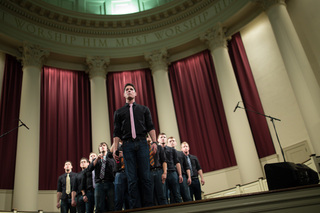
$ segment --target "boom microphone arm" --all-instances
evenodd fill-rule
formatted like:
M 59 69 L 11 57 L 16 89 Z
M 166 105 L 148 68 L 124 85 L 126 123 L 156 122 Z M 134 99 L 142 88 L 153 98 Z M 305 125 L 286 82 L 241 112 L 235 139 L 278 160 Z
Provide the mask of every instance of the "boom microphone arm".
M 234 113 L 237 108 L 244 109 L 246 111 L 254 112 L 255 113 L 259 115 L 263 116 L 267 118 L 269 118 L 272 123 L 275 133 L 278 143 L 280 147 L 281 152 L 285 163 L 286 161 L 284 154 L 283 149 L 280 142 L 276 128 L 274 121 L 274 120 L 278 121 L 282 121 L 280 119 L 267 115 L 260 113 L 256 111 L 239 106 L 239 101 L 234 111 Z

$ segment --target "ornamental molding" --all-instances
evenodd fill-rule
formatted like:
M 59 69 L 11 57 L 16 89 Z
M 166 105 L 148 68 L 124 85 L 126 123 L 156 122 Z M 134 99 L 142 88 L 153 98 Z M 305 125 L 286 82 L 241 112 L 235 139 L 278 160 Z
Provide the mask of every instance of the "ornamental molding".
M 22 47 L 19 48 L 19 50 L 22 54 L 22 57 L 18 57 L 19 60 L 21 60 L 23 67 L 34 66 L 39 68 L 39 72 L 40 71 L 45 59 L 49 56 L 49 50 L 47 50 L 43 48 L 38 45 L 27 43 L 29 42 L 24 42 Z
M 89 73 L 90 80 L 91 79 L 95 77 L 101 77 L 105 79 L 106 79 L 107 69 L 110 63 L 110 57 L 106 56 L 87 56 L 86 61 L 88 68 L 89 69 L 85 72 Z
M 144 53 L 166 47 L 169 53 L 183 52 L 188 45 L 201 45 L 199 35 L 218 23 L 222 23 L 230 32 L 234 32 L 250 20 L 261 11 L 261 7 L 249 0 L 176 0 L 157 8 L 136 14 L 122 15 L 97 15 L 80 13 L 59 8 L 39 0 L 0 0 L 0 32 L 3 36 L 3 40 L 0 40 L 0 44 L 13 49 L 25 41 L 48 48 L 53 53 L 50 57 L 62 58 L 69 60 L 78 59 L 63 57 L 68 56 L 76 57 L 81 61 L 88 56 L 109 56 L 113 59 L 139 57 L 143 59 Z
M 227 30 L 221 23 L 216 24 L 213 28 L 209 29 L 204 33 L 200 35 L 200 40 L 206 43 L 210 50 L 212 51 L 217 48 L 219 47 L 223 47 L 226 48 L 227 46 L 227 39 L 225 35 L 225 34 Z
M 173 25 L 182 21 L 186 18 L 197 14 L 207 8 L 214 3 L 216 3 L 220 0 L 191 0 L 175 1 L 168 3 L 166 8 L 159 11 L 159 8 L 149 10 L 141 13 L 124 15 L 94 15 L 71 11 L 56 7 L 40 0 L 0 0 L 0 7 L 11 13 L 17 15 L 27 21 L 57 30 L 65 32 L 80 34 L 85 35 L 104 36 L 131 35 L 146 32 Z M 235 0 L 222 0 L 227 5 Z
M 161 48 L 161 49 L 150 52 L 144 54 L 145 56 L 145 60 L 149 62 L 150 67 L 153 73 L 154 72 L 159 70 L 163 70 L 167 71 L 169 63 L 168 60 L 169 54 L 168 56 L 167 49 L 165 48 Z
M 278 5 L 282 5 L 286 6 L 286 0 L 253 0 L 253 2 L 257 2 L 264 10 L 267 10 L 274 6 Z

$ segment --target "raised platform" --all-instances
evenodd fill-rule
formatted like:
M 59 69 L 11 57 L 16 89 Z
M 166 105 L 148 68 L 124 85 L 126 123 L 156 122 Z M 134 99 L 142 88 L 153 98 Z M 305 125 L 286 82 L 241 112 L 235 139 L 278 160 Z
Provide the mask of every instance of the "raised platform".
M 159 212 L 171 213 L 188 212 L 199 212 L 230 213 L 248 213 L 246 212 L 255 213 L 264 213 L 268 212 L 285 213 L 304 213 L 319 212 L 320 206 L 320 183 L 315 185 L 311 185 L 270 191 L 259 192 L 247 194 L 235 195 L 226 197 L 212 198 L 199 201 L 194 201 L 185 203 L 151 207 L 149 208 L 144 208 L 122 211 L 118 212 L 150 212 L 154 213 Z M 32 213 L 30 212 L 16 210 L 12 211 L 0 211 L 0 213 Z M 48 213 L 50 212 L 40 210 L 36 213 Z
M 120 212 L 164 212 L 168 213 L 189 212 L 213 212 L 217 213 L 219 212 L 228 213 L 251 212 L 249 213 L 259 212 L 296 213 L 304 213 L 319 212 L 320 206 L 320 184 L 277 190 L 242 195 L 238 195 L 221 198 L 214 198 L 198 201 L 154 207 L 122 211 Z

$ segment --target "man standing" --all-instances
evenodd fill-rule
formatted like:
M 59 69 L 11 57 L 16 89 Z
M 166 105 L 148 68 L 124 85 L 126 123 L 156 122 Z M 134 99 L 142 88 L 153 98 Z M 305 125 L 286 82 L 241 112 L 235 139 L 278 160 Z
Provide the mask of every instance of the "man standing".
M 182 198 L 184 202 L 192 201 L 191 197 L 190 196 L 190 191 L 189 186 L 191 183 L 191 178 L 190 167 L 187 160 L 187 156 L 181 151 L 178 151 L 177 149 L 177 153 L 179 161 L 181 166 L 181 170 L 183 178 L 183 182 L 181 183 L 180 184 L 180 190 Z M 168 140 L 168 146 L 169 146 L 175 149 L 177 144 L 176 139 L 173 137 L 169 137 Z
M 193 195 L 195 198 L 195 200 L 201 200 L 201 188 L 199 180 L 198 175 L 200 175 L 201 181 L 201 185 L 204 185 L 205 183 L 202 170 L 197 157 L 193 155 L 190 155 L 189 150 L 189 145 L 187 142 L 183 142 L 181 145 L 181 149 L 183 152 L 187 157 L 188 162 L 191 166 L 191 172 L 192 182 L 190 186 L 189 185 L 190 190 L 190 194 L 192 201 L 193 199 Z
M 71 206 L 71 198 L 72 186 L 76 173 L 72 173 L 72 164 L 70 161 L 66 161 L 64 165 L 65 174 L 59 176 L 57 186 L 57 206 L 58 210 L 60 207 L 60 212 L 63 213 L 68 213 L 69 208 L 70 209 L 70 213 L 76 213 L 76 208 Z M 61 204 L 60 202 L 61 199 Z
M 114 172 L 115 162 L 113 158 L 109 156 L 108 151 L 108 147 L 106 142 L 100 142 L 99 149 L 100 153 L 93 163 L 94 168 L 95 172 L 95 193 L 96 213 L 100 213 L 110 211 L 114 211 Z
M 89 160 L 90 164 L 86 172 L 86 195 L 88 199 L 88 202 L 86 202 L 86 213 L 92 213 L 94 212 L 95 198 L 94 200 L 95 182 L 95 172 L 93 166 L 93 160 L 97 158 L 97 154 L 93 152 L 92 151 L 89 155 Z
M 119 161 L 116 162 L 115 171 L 115 179 L 114 183 L 115 187 L 115 211 L 119 211 L 123 209 L 126 210 L 130 208 L 129 205 L 128 185 L 127 177 L 125 171 L 125 166 L 123 156 L 122 145 L 122 141 L 120 141 L 120 144 L 117 152 L 119 157 Z M 113 147 L 111 147 L 112 152 L 113 151 Z
M 77 213 L 85 213 L 86 211 L 86 206 L 85 204 L 88 200 L 86 193 L 86 191 L 83 187 L 87 185 L 85 184 L 86 178 L 86 174 L 87 170 L 86 170 L 89 164 L 89 162 L 87 158 L 84 157 L 80 159 L 80 166 L 82 171 L 77 174 L 73 183 L 72 190 L 72 206 L 76 207 L 77 211 Z
M 154 197 L 154 204 L 159 205 L 164 205 L 168 204 L 167 199 L 167 197 L 165 191 L 165 183 L 167 176 L 167 166 L 166 157 L 163 149 L 161 145 L 158 145 L 156 154 L 154 154 L 150 153 L 150 167 L 151 175 L 152 189 Z M 149 145 L 151 145 L 152 140 L 149 136 L 147 140 Z
M 166 184 L 167 190 L 166 188 L 166 193 L 169 197 L 169 189 L 173 196 L 170 200 L 170 204 L 175 203 L 181 203 L 182 201 L 180 191 L 180 187 L 179 183 L 183 183 L 183 179 L 181 170 L 181 166 L 178 158 L 177 151 L 173 148 L 168 146 L 167 143 L 167 138 L 165 134 L 161 133 L 159 136 L 158 140 L 161 145 L 164 149 L 167 161 L 167 175 Z
M 153 199 L 151 187 L 150 165 L 149 158 L 149 147 L 146 138 L 147 133 L 149 133 L 153 142 L 151 146 L 155 154 L 157 150 L 156 135 L 149 108 L 135 103 L 136 91 L 134 85 L 129 83 L 124 86 L 124 96 L 126 100 L 126 104 L 115 112 L 114 117 L 114 134 L 113 132 L 114 149 L 113 154 L 116 161 L 119 161 L 119 156 L 116 155 L 116 151 L 120 140 L 123 140 L 123 154 L 125 166 L 125 171 L 127 175 L 128 183 L 128 188 L 130 199 L 130 208 L 137 208 L 141 207 L 141 203 L 143 207 L 149 206 L 153 205 Z M 144 200 L 141 202 L 141 197 L 139 192 L 138 179 L 143 183 L 142 190 Z

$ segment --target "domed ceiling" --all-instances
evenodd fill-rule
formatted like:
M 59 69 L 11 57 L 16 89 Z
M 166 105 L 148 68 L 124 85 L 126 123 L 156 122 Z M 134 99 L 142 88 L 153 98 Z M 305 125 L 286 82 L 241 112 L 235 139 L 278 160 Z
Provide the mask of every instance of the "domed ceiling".
M 135 13 L 140 12 L 154 8 L 165 4 L 174 0 L 53 0 L 41 0 L 53 5 L 59 7 L 77 12 L 92 14 L 101 15 L 121 15 Z
M 110 56 L 113 64 L 120 64 L 139 61 L 144 59 L 145 53 L 166 48 L 171 56 L 172 60 L 183 57 L 189 54 L 205 49 L 207 45 L 199 39 L 199 35 L 217 25 L 222 26 L 225 30 L 226 36 L 230 36 L 262 11 L 255 1 L 249 0 L 119 0 L 0 0 L 0 50 L 13 55 L 20 55 L 19 49 L 24 41 L 37 45 L 50 50 L 50 57 L 60 61 L 84 61 L 88 55 Z

